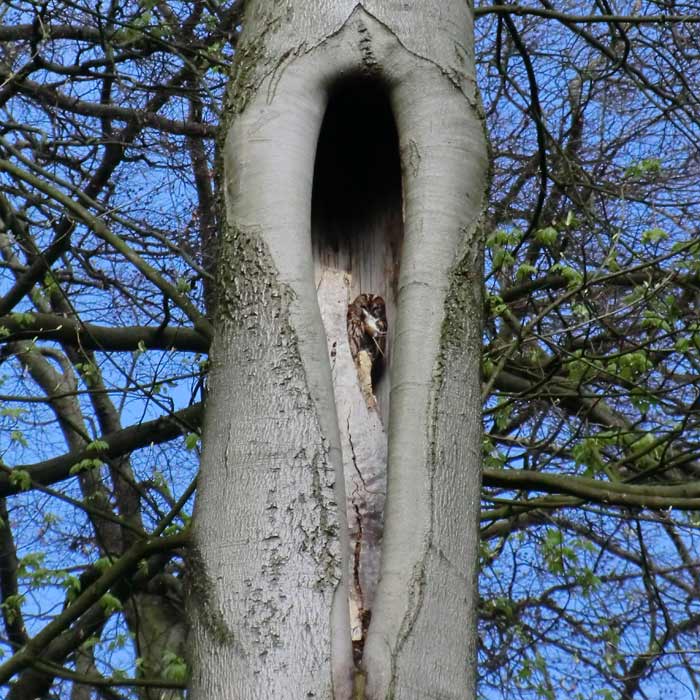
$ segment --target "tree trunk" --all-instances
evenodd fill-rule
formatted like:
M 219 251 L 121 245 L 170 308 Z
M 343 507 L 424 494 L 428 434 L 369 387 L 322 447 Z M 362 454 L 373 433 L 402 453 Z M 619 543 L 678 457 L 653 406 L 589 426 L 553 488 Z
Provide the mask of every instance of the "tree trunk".
M 224 222 L 220 245 L 219 294 L 192 551 L 190 592 L 193 699 L 288 698 L 465 698 L 474 697 L 476 570 L 480 476 L 481 216 L 487 185 L 487 156 L 474 77 L 471 9 L 461 0 L 434 4 L 305 0 L 296 4 L 249 0 L 227 104 L 222 183 Z M 371 368 L 350 355 L 344 321 L 347 306 L 360 292 L 384 297 L 389 326 L 384 353 L 378 353 L 365 335 Z

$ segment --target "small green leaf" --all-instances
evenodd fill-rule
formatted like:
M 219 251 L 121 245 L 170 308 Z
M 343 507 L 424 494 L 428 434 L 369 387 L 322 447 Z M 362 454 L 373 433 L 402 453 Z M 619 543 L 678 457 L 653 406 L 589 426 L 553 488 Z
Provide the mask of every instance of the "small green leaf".
M 100 641 L 98 637 L 94 636 L 90 636 L 80 647 L 82 650 L 87 651 L 95 647 Z
M 95 561 L 93 565 L 98 572 L 102 574 L 114 563 L 111 557 L 101 557 Z
M 511 253 L 502 248 L 500 248 L 494 251 L 493 256 L 492 263 L 494 270 L 498 270 L 505 267 L 510 267 L 514 263 L 514 259 Z
M 10 407 L 6 407 L 4 408 L 0 408 L 0 417 L 18 418 L 26 413 L 26 409 L 19 407 L 12 408 Z
M 166 679 L 178 682 L 185 682 L 188 677 L 188 668 L 183 658 L 170 651 L 166 651 L 163 655 L 163 669 L 162 676 Z
M 190 292 L 192 288 L 190 281 L 186 278 L 180 277 L 176 280 L 176 290 L 182 294 L 186 294 Z
M 581 587 L 583 595 L 587 597 L 600 585 L 601 580 L 589 567 L 584 567 L 583 569 L 576 573 L 575 578 L 576 583 Z
M 534 265 L 526 263 L 522 263 L 519 267 L 516 272 L 516 279 L 521 280 L 526 277 L 533 274 L 537 271 Z
M 98 459 L 94 459 L 86 458 L 75 464 L 69 469 L 69 475 L 75 475 L 88 470 L 101 467 L 102 461 Z
M 109 449 L 109 443 L 103 440 L 97 439 L 92 441 L 87 445 L 86 449 L 90 451 L 97 452 L 105 451 Z
M 11 624 L 17 621 L 21 610 L 21 606 L 24 601 L 24 595 L 20 594 L 13 594 L 5 597 L 4 602 L 0 606 L 4 610 L 4 615 L 8 623 Z
M 91 362 L 84 362 L 80 363 L 75 363 L 75 366 L 81 374 L 85 382 L 88 387 L 93 386 L 96 382 L 99 375 L 99 371 L 96 365 Z
M 166 527 L 163 531 L 163 535 L 167 537 L 168 536 L 175 535 L 181 533 L 183 529 L 182 525 L 176 523 L 172 523 Z
M 573 447 L 572 454 L 576 463 L 587 467 L 586 474 L 594 474 L 600 472 L 603 467 L 603 461 L 600 450 L 600 446 L 597 438 L 593 437 L 589 437 L 582 440 Z
M 657 158 L 645 158 L 638 162 L 633 164 L 626 168 L 625 172 L 625 176 L 632 178 L 636 178 L 647 175 L 657 175 L 661 170 L 661 161 Z
M 43 571 L 43 562 L 45 558 L 45 552 L 30 552 L 30 553 L 21 558 L 18 563 L 18 572 L 20 576 L 26 576 L 39 571 Z
M 10 439 L 14 442 L 18 443 L 27 448 L 28 443 L 22 431 L 20 430 L 12 430 L 11 432 Z
M 674 345 L 675 350 L 681 353 L 685 353 L 689 350 L 691 346 L 691 342 L 690 338 L 682 337 L 677 339 Z
M 541 243 L 545 245 L 549 246 L 553 245 L 556 241 L 558 237 L 558 232 L 555 228 L 551 227 L 545 227 L 547 228 L 540 229 L 535 232 L 535 238 Z
M 110 593 L 106 593 L 101 597 L 99 602 L 106 614 L 110 614 L 113 612 L 120 611 L 122 608 L 122 604 L 120 600 Z
M 499 316 L 507 310 L 507 306 L 500 295 L 488 293 L 487 298 L 487 302 L 489 309 L 490 314 L 495 316 Z
M 658 228 L 653 228 L 647 230 L 642 233 L 641 240 L 644 243 L 656 243 L 669 238 L 668 233 L 662 229 Z
M 66 598 L 69 603 L 73 602 L 79 595 L 82 589 L 80 579 L 72 575 L 67 575 L 63 581 L 62 584 L 66 591 Z
M 496 427 L 500 430 L 505 429 L 509 422 L 512 410 L 512 403 L 506 399 L 502 399 L 499 403 L 505 404 L 498 407 L 494 415 L 494 420 Z
M 560 263 L 558 263 L 552 267 L 552 271 L 559 271 L 566 280 L 567 282 L 567 286 L 571 288 L 581 285 L 583 278 L 582 274 L 574 268 Z
M 22 491 L 29 489 L 31 485 L 31 477 L 28 471 L 20 469 L 12 469 L 9 476 L 9 480 L 12 485 L 18 487 Z
M 59 291 L 59 287 L 56 279 L 50 271 L 44 276 L 43 285 L 48 295 Z
M 30 313 L 22 312 L 15 312 L 11 314 L 11 318 L 21 327 L 29 327 L 33 325 L 35 318 L 34 314 Z
M 195 433 L 189 433 L 185 438 L 185 445 L 186 449 L 191 450 L 196 448 L 200 441 L 200 436 Z

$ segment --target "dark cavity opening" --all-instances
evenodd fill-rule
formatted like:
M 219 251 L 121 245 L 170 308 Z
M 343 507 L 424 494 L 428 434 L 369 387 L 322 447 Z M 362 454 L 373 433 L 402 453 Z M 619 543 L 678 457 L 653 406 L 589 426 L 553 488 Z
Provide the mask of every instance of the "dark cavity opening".
M 314 175 L 312 209 L 312 234 L 317 283 L 324 270 L 339 270 L 349 274 L 351 299 L 362 293 L 382 296 L 385 301 L 389 326 L 386 354 L 374 378 L 376 383 L 375 391 L 383 417 L 387 416 L 389 383 L 387 379 L 396 309 L 400 253 L 403 234 L 401 176 L 398 134 L 386 86 L 381 81 L 363 76 L 355 76 L 342 80 L 332 89 L 318 141 Z
M 345 79 L 331 93 L 319 138 L 316 158 L 313 195 L 313 215 L 327 245 L 339 251 L 346 239 L 367 236 L 376 224 L 384 221 L 389 210 L 400 210 L 401 194 L 401 179 L 398 136 L 390 103 L 383 85 L 377 81 L 359 78 Z

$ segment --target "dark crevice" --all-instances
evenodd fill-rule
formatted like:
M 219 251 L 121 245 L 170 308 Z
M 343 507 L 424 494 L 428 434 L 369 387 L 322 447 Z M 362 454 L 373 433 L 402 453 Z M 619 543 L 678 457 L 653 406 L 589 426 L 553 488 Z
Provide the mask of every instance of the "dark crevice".
M 316 158 L 313 197 L 313 215 L 316 231 L 322 231 L 326 245 L 337 251 L 346 243 L 346 239 L 362 237 L 376 227 L 377 223 L 384 222 L 388 211 L 401 208 L 401 179 L 398 137 L 391 107 L 386 90 L 379 81 L 356 77 L 341 81 L 331 93 L 319 138 Z
M 372 369 L 382 414 L 385 418 L 388 405 L 388 385 L 385 368 L 390 364 L 392 331 L 396 310 L 400 254 L 403 234 L 401 176 L 398 135 L 387 88 L 380 80 L 362 75 L 341 79 L 331 91 L 317 146 L 312 199 L 312 235 L 317 278 L 324 269 L 342 270 L 351 276 L 351 299 L 362 293 L 379 295 L 385 300 L 389 327 L 387 356 Z
M 312 214 L 312 236 L 315 272 L 320 309 L 333 321 L 326 325 L 332 362 L 338 368 L 338 352 L 349 353 L 342 359 L 345 373 L 334 391 L 338 415 L 354 417 L 339 427 L 344 461 L 349 541 L 349 602 L 355 665 L 360 669 L 378 577 L 386 480 L 386 428 L 388 420 L 393 328 L 396 317 L 399 264 L 403 234 L 401 174 L 398 135 L 387 87 L 380 81 L 361 74 L 340 80 L 329 93 L 329 100 L 318 140 L 313 185 Z M 354 361 L 362 400 L 343 388 Z M 346 293 L 348 331 L 343 302 Z

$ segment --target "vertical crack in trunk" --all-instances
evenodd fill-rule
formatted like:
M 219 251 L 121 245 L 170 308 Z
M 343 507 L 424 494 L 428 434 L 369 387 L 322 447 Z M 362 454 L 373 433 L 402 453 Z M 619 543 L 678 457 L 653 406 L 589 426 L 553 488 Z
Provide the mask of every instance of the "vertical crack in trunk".
M 380 82 L 363 74 L 342 81 L 332 90 L 317 148 L 312 211 L 312 232 L 317 293 L 331 358 L 334 394 L 340 430 L 347 500 L 346 505 L 351 553 L 349 597 L 352 639 L 356 665 L 360 665 L 379 573 L 386 481 L 387 445 L 386 423 L 388 418 L 392 332 L 392 322 L 396 315 L 398 273 L 402 239 L 401 180 L 397 132 L 385 88 Z

